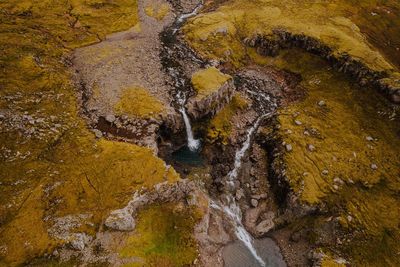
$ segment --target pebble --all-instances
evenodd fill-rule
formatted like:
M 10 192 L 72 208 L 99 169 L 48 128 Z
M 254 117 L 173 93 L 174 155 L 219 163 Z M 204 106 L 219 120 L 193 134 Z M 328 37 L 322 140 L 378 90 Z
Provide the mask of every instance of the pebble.
M 251 204 L 253 207 L 257 207 L 258 205 L 258 200 L 254 199 L 251 199 Z
M 96 129 L 93 130 L 93 131 L 96 137 L 98 138 L 102 138 L 103 136 L 102 132 L 100 130 Z
M 334 190 L 338 190 L 339 188 L 339 186 L 337 185 L 333 185 Z
M 311 144 L 308 144 L 307 147 L 307 149 L 311 152 L 315 151 L 315 146 Z
M 322 100 L 318 102 L 318 105 L 321 107 L 326 105 L 325 101 L 323 100 Z
M 367 136 L 366 139 L 368 141 L 372 141 L 375 139 L 373 137 L 369 136 Z
M 298 120 L 295 120 L 294 123 L 299 126 L 302 125 L 302 122 Z
M 114 115 L 110 114 L 105 117 L 105 118 L 107 122 L 113 123 L 116 119 L 116 117 Z
M 328 175 L 329 173 L 329 171 L 327 170 L 323 170 L 322 173 L 324 175 Z
M 344 184 L 343 179 L 342 181 L 339 177 L 335 177 L 333 181 L 334 181 L 334 183 L 342 185 Z
M 375 164 L 371 164 L 371 169 L 376 170 L 378 169 L 378 166 Z
M 293 150 L 292 145 L 290 144 L 286 144 L 286 146 L 285 146 L 287 151 L 289 152 Z

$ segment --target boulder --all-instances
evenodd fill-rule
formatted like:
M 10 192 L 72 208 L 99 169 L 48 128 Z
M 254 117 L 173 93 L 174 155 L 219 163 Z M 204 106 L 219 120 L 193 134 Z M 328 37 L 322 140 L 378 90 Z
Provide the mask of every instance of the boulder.
M 106 219 L 105 224 L 108 228 L 120 231 L 132 231 L 135 227 L 135 223 L 134 219 L 128 209 L 123 209 L 115 210 L 111 212 L 110 216 Z

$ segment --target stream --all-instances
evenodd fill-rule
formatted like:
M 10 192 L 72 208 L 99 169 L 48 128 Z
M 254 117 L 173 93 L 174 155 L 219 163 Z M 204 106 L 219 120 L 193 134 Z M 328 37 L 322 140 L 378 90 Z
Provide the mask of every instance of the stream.
M 225 266 L 286 266 L 280 253 L 279 248 L 272 239 L 267 238 L 258 240 L 254 240 L 250 233 L 246 230 L 242 222 L 242 212 L 234 196 L 236 192 L 235 184 L 242 164 L 242 160 L 251 146 L 252 139 L 261 122 L 273 116 L 276 108 L 276 103 L 267 96 L 261 93 L 253 92 L 248 92 L 253 94 L 257 101 L 261 103 L 261 115 L 255 120 L 253 124 L 247 132 L 246 140 L 236 152 L 235 156 L 234 167 L 225 178 L 227 192 L 222 195 L 219 200 L 214 199 L 210 201 L 210 206 L 215 209 L 224 213 L 233 227 L 236 237 L 241 241 L 240 244 L 236 242 L 226 246 L 224 255 Z M 168 75 L 172 78 L 172 85 L 174 89 L 171 95 L 174 100 L 175 107 L 182 115 L 185 125 L 187 141 L 186 145 L 183 149 L 181 148 L 177 158 L 182 162 L 190 161 L 197 157 L 193 154 L 199 155 L 201 151 L 201 142 L 194 137 L 190 120 L 185 108 L 186 100 L 194 94 L 190 84 L 190 80 L 185 76 L 184 68 L 181 63 L 183 57 L 203 69 L 207 64 L 197 57 L 194 53 L 178 40 L 177 34 L 180 28 L 187 19 L 196 15 L 203 5 L 202 1 L 192 12 L 178 16 L 172 25 L 164 30 L 160 35 L 163 46 L 161 57 L 164 69 Z M 225 259 L 227 254 L 233 254 L 228 258 L 235 259 L 235 255 L 240 255 L 241 259 L 232 261 Z M 191 159 L 183 158 L 187 156 Z M 262 256 L 259 251 L 263 252 Z

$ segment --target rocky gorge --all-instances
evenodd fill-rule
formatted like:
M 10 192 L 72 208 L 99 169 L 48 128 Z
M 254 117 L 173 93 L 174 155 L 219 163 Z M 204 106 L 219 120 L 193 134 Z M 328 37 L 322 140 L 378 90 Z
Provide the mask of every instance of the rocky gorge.
M 400 45 L 395 29 L 399 30 L 398 3 L 377 1 L 376 6 L 366 1 L 351 5 L 343 1 L 308 3 L 304 1 L 212 1 L 182 0 L 44 1 L 24 1 L 6 1 L 1 4 L 2 40 L 1 113 L 0 248 L 0 266 L 348 266 L 397 266 L 400 235 L 399 208 L 399 68 L 397 59 Z M 368 25 L 365 16 L 380 17 L 382 24 Z M 381 38 L 391 45 L 377 44 Z M 380 30 L 388 33 L 381 37 Z

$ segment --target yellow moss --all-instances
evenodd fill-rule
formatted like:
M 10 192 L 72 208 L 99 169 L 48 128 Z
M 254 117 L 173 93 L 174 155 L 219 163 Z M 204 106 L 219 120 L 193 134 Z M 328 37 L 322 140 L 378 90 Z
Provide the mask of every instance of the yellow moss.
M 197 93 L 197 98 L 202 98 L 207 96 L 215 92 L 225 83 L 233 77 L 229 75 L 224 74 L 214 67 L 210 67 L 199 71 L 193 74 L 191 80 L 194 88 Z
M 211 143 L 215 143 L 216 142 L 221 143 L 225 145 L 228 144 L 228 139 L 231 133 L 232 127 L 232 117 L 239 111 L 245 109 L 248 105 L 247 101 L 238 94 L 236 94 L 232 99 L 229 104 L 228 104 L 220 111 L 217 114 L 210 122 L 207 128 L 207 141 Z
M 292 144 L 293 152 L 287 153 L 287 161 L 290 166 L 289 171 L 292 186 L 297 192 L 301 192 L 302 199 L 310 203 L 316 203 L 328 193 L 333 191 L 333 178 L 338 177 L 345 181 L 350 179 L 354 182 L 360 182 L 368 186 L 372 186 L 386 180 L 391 181 L 396 189 L 400 185 L 392 178 L 397 176 L 396 166 L 399 161 L 399 148 L 400 142 L 396 134 L 399 128 L 397 123 L 380 114 L 376 111 L 390 112 L 390 104 L 379 95 L 372 90 L 359 88 L 353 85 L 342 75 L 334 73 L 323 61 L 297 50 L 294 50 L 274 59 L 270 59 L 273 64 L 302 74 L 304 79 L 303 84 L 307 89 L 308 94 L 305 100 L 290 106 L 282 111 L 279 120 L 282 126 L 281 132 L 285 142 Z M 315 153 L 307 150 L 308 143 L 316 147 Z M 371 169 L 372 163 L 380 167 L 376 170 Z M 321 100 L 326 102 L 326 106 L 317 105 Z M 367 137 L 375 138 L 375 141 L 368 141 Z M 300 121 L 303 125 L 297 125 L 294 121 Z M 326 175 L 322 174 L 324 170 L 329 171 Z M 288 129 L 292 134 L 286 134 Z
M 158 99 L 153 96 L 145 89 L 137 87 L 124 89 L 122 95 L 119 101 L 114 108 L 116 113 L 119 114 L 132 115 L 132 116 L 148 118 L 149 117 L 155 116 L 163 111 L 164 108 L 162 103 Z
M 394 251 L 398 251 L 400 248 L 396 240 L 400 234 L 398 227 L 400 220 L 399 199 L 396 195 L 400 188 L 398 163 L 400 162 L 400 141 L 397 134 L 400 128 L 399 118 L 393 114 L 393 107 L 380 95 L 373 90 L 356 86 L 342 75 L 336 73 L 322 60 L 298 50 L 290 50 L 275 58 L 267 58 L 265 64 L 270 64 L 302 74 L 303 80 L 302 84 L 308 91 L 305 99 L 280 110 L 278 118 L 281 126 L 279 133 L 285 142 L 291 144 L 293 148 L 292 152 L 287 152 L 284 159 L 287 167 L 287 175 L 291 187 L 299 196 L 301 201 L 311 204 L 324 202 L 334 209 L 339 206 L 343 208 L 340 213 L 340 222 L 344 229 L 358 229 L 365 234 L 360 235 L 352 242 L 343 247 L 360 265 L 384 262 L 388 262 L 393 266 L 399 265 L 398 259 L 392 256 Z M 311 152 L 307 147 L 311 143 L 316 149 Z M 373 163 L 378 167 L 375 171 L 372 167 Z M 324 174 L 324 169 L 329 172 Z M 319 102 L 324 100 L 325 104 Z
M 0 41 L 1 50 L 0 59 L 0 82 L 2 86 L 0 94 L 0 109 L 5 110 L 20 118 L 24 115 L 45 121 L 31 124 L 25 119 L 22 128 L 0 124 L 0 141 L 2 149 L 0 155 L 0 262 L 0 266 L 14 266 L 23 264 L 52 250 L 55 246 L 60 245 L 63 241 L 50 238 L 48 231 L 55 217 L 85 213 L 91 215 L 80 228 L 72 231 L 84 231 L 90 234 L 97 232 L 104 218 L 111 210 L 124 206 L 134 190 L 144 187 L 150 187 L 159 182 L 168 181 L 176 181 L 180 176 L 171 168 L 167 168 L 164 162 L 155 156 L 149 149 L 127 144 L 102 140 L 98 142 L 92 133 L 87 130 L 85 122 L 80 118 L 74 89 L 70 79 L 70 72 L 63 63 L 71 47 L 81 46 L 98 41 L 97 35 L 102 37 L 109 33 L 126 29 L 137 23 L 137 1 L 114 0 L 110 1 L 17 1 L 9 0 L 0 2 L 0 13 L 2 37 Z M 104 57 L 112 54 L 105 51 Z M 29 130 L 35 128 L 30 134 Z
M 151 6 L 147 6 L 145 7 L 145 11 L 146 15 L 154 18 L 158 20 L 163 20 L 166 15 L 170 12 L 170 9 L 168 4 L 160 4 L 162 5 Z
M 388 72 L 390 77 L 384 81 L 389 84 L 398 85 L 398 69 L 400 65 L 399 35 L 396 30 L 400 25 L 400 2 L 379 0 L 369 1 L 293 1 L 257 0 L 253 1 L 236 0 L 225 3 L 214 11 L 194 17 L 184 26 L 185 38 L 204 58 L 220 60 L 237 68 L 252 63 L 277 67 L 302 74 L 303 80 L 302 85 L 308 90 L 305 100 L 280 110 L 278 119 L 281 126 L 279 133 L 283 141 L 292 145 L 293 150 L 284 155 L 290 186 L 303 202 L 310 204 L 326 204 L 331 212 L 340 218 L 344 230 L 353 231 L 354 239 L 340 247 L 356 266 L 400 266 L 399 258 L 395 256 L 399 250 L 399 183 L 400 142 L 398 135 L 400 125 L 397 110 L 372 89 L 357 87 L 343 76 L 332 71 L 326 62 L 298 50 L 284 51 L 276 58 L 261 57 L 255 50 L 244 46 L 243 39 L 259 34 L 275 39 L 274 29 L 282 29 L 295 34 L 303 34 L 319 40 L 330 47 L 336 55 L 348 54 L 373 70 Z M 316 149 L 311 152 L 306 148 L 311 143 Z M 211 132 L 211 138 L 218 136 L 217 132 Z M 327 105 L 317 105 L 322 99 Z
M 187 266 L 192 264 L 198 254 L 197 249 L 197 244 L 193 236 L 194 226 L 200 218 L 194 209 L 193 210 L 180 204 L 174 204 L 153 205 L 140 212 L 137 220 L 136 233 L 129 238 L 126 244 L 120 252 L 122 257 L 139 257 L 142 262 L 136 263 L 129 266 Z
M 321 267 L 344 267 L 347 265 L 343 263 L 339 263 L 335 260 L 329 257 L 324 257 L 321 262 Z
M 393 64 L 382 56 L 378 49 L 372 47 L 359 27 L 363 27 L 369 37 L 370 31 L 375 31 L 371 40 L 382 39 L 377 33 L 378 30 L 364 21 L 373 15 L 364 12 L 365 8 L 372 9 L 380 5 L 395 13 L 399 9 L 400 5 L 393 0 L 391 4 L 386 1 L 346 1 L 321 2 L 313 3 L 305 1 L 295 1 L 291 0 L 279 1 L 275 0 L 271 1 L 259 0 L 253 1 L 235 0 L 223 5 L 213 12 L 199 15 L 189 21 L 184 28 L 186 40 L 205 57 L 223 60 L 231 63 L 236 67 L 243 65 L 247 57 L 246 51 L 241 41 L 256 34 L 262 34 L 274 39 L 274 29 L 283 29 L 294 34 L 303 34 L 319 40 L 331 47 L 336 54 L 349 54 L 354 58 L 361 61 L 374 71 L 389 71 L 395 68 Z M 385 32 L 389 25 L 400 25 L 399 17 L 382 14 L 378 17 L 384 19 L 385 24 L 378 24 Z M 392 49 L 391 54 L 397 54 L 392 60 L 397 63 L 396 58 L 400 56 L 400 52 L 393 47 L 384 50 Z M 399 39 L 398 35 L 391 31 L 391 36 L 384 36 L 393 40 L 394 45 Z
M 71 14 L 78 19 L 81 27 L 87 27 L 89 31 L 95 33 L 103 39 L 107 34 L 127 29 L 138 22 L 137 4 L 137 0 L 110 0 L 112 1 L 104 0 L 70 0 L 71 6 L 72 7 Z

